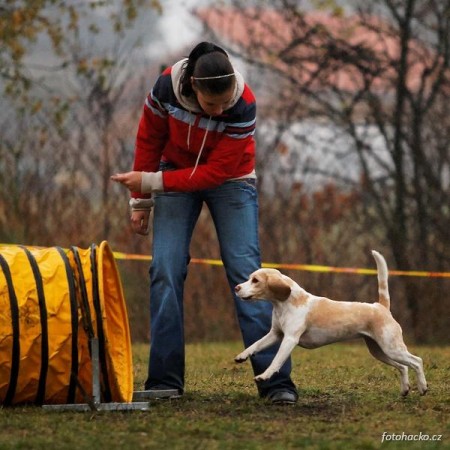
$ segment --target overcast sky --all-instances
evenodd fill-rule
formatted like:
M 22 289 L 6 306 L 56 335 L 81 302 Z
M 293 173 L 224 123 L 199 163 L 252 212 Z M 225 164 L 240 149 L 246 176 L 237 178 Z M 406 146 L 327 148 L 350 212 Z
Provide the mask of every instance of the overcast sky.
M 197 0 L 166 0 L 162 2 L 164 10 L 158 25 L 160 43 L 157 45 L 150 44 L 148 50 L 150 56 L 160 55 L 162 50 L 169 52 L 175 52 L 181 48 L 188 46 L 197 41 L 199 37 L 199 32 L 200 26 L 198 22 L 188 11 L 198 5 L 208 3 L 207 1 Z

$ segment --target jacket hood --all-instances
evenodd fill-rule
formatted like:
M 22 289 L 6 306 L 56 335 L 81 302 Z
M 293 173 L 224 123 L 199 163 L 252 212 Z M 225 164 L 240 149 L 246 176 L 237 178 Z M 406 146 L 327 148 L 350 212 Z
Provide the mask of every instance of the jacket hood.
M 187 62 L 187 58 L 186 58 L 179 61 L 172 66 L 171 75 L 173 89 L 177 99 L 181 105 L 189 111 L 196 113 L 202 112 L 202 110 L 196 99 L 191 97 L 187 97 L 181 94 L 180 90 L 181 90 L 180 82 L 181 76 L 183 72 L 183 65 Z M 235 90 L 230 105 L 231 108 L 237 103 L 242 94 L 244 90 L 245 84 L 243 76 L 239 72 L 233 68 L 235 73 L 236 81 Z

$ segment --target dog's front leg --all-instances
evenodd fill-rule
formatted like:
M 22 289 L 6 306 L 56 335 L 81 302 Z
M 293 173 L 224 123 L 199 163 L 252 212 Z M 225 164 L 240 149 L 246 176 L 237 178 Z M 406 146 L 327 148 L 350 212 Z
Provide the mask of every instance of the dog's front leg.
M 294 348 L 298 345 L 299 340 L 292 336 L 285 336 L 275 357 L 269 367 L 261 374 L 255 377 L 255 381 L 262 381 L 267 380 L 275 373 L 277 373 L 288 358 L 292 352 Z
M 241 353 L 234 358 L 237 363 L 243 363 L 247 358 L 260 351 L 276 343 L 280 338 L 278 334 L 274 329 L 271 329 L 269 333 L 259 340 L 254 343 L 246 349 Z

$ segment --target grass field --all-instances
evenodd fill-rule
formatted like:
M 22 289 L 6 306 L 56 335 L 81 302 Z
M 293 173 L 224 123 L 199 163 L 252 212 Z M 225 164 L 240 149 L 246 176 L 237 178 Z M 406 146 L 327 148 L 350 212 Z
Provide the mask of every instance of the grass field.
M 257 398 L 249 362 L 237 366 L 232 359 L 241 349 L 241 343 L 191 344 L 187 348 L 186 393 L 182 399 L 152 401 L 149 412 L 118 412 L 100 413 L 46 412 L 37 407 L 19 407 L 0 410 L 0 449 L 196 449 L 248 449 L 254 450 L 267 449 L 282 450 L 298 448 L 325 449 L 450 449 L 450 347 L 410 347 L 411 352 L 423 357 L 430 390 L 426 396 L 420 398 L 415 387 L 407 398 L 400 398 L 397 371 L 374 360 L 361 344 L 339 344 L 311 351 L 296 348 L 293 355 L 293 377 L 299 388 L 300 398 L 296 406 L 273 406 Z M 145 376 L 147 360 L 147 345 L 133 345 L 136 389 L 141 389 Z M 405 440 L 380 441 L 384 432 Z M 436 435 L 441 435 L 440 441 L 430 441 Z M 415 376 L 410 374 L 414 386 Z M 415 437 L 423 440 L 409 441 Z M 430 440 L 423 441 L 426 434 Z

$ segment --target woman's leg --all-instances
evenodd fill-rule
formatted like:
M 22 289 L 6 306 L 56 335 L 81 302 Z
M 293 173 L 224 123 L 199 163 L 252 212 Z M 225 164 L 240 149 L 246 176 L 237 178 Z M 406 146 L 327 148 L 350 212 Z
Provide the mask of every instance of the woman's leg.
M 222 258 L 234 299 L 239 323 L 243 337 L 244 345 L 247 347 L 267 334 L 271 327 L 272 304 L 264 301 L 246 302 L 235 295 L 234 288 L 237 284 L 244 282 L 252 272 L 260 268 L 261 261 L 258 234 L 258 199 L 254 179 L 228 182 L 215 189 L 204 191 L 205 199 L 213 217 L 219 240 Z M 291 363 L 290 358 L 283 366 L 278 374 L 274 375 L 271 379 L 257 384 L 260 395 L 264 397 L 276 391 L 290 391 L 296 394 L 296 389 L 290 377 Z M 270 364 L 279 348 L 277 344 L 251 357 L 251 361 L 255 375 L 262 373 Z
M 150 294 L 151 344 L 148 377 L 145 383 L 145 389 L 163 388 L 168 389 L 177 389 L 182 393 L 184 388 L 185 352 L 184 346 L 183 301 L 184 283 L 187 273 L 187 266 L 189 262 L 189 247 L 193 231 L 203 204 L 196 194 L 188 193 L 166 193 L 155 196 L 155 202 L 153 224 L 153 258 L 150 270 L 151 287 Z

